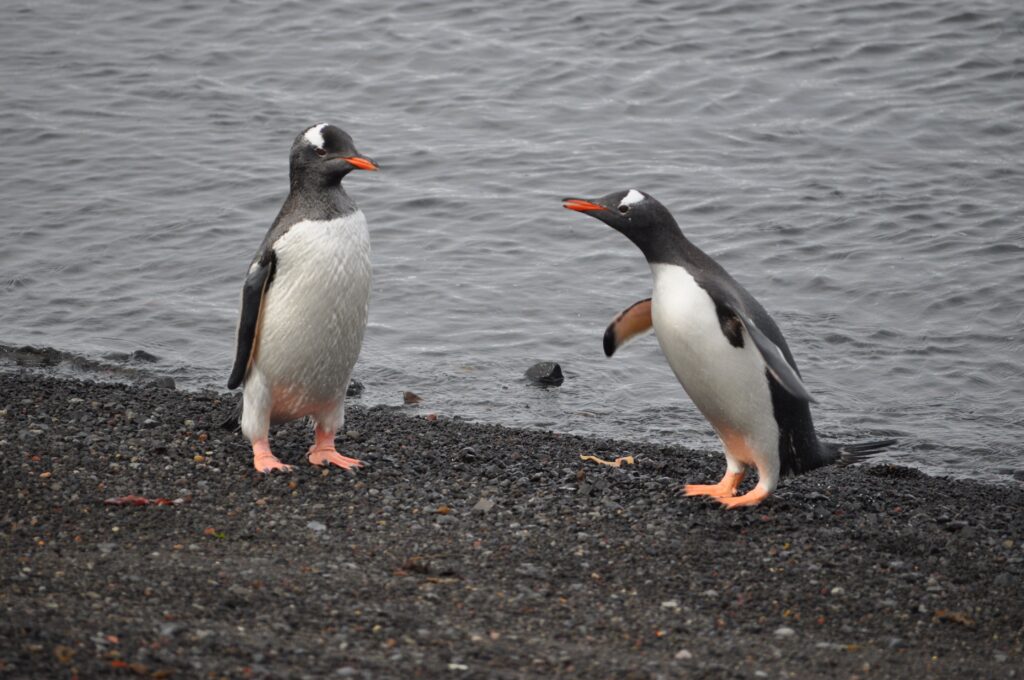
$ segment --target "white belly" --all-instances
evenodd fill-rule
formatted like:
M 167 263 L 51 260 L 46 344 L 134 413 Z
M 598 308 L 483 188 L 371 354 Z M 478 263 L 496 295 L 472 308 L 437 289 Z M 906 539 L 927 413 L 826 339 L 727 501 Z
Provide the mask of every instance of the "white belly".
M 276 270 L 263 302 L 254 366 L 271 392 L 274 421 L 300 417 L 341 401 L 360 351 L 367 320 L 371 282 L 370 241 L 365 218 L 359 210 L 346 217 L 328 221 L 304 221 L 293 226 L 275 244 Z
M 734 347 L 722 332 L 714 303 L 684 268 L 675 265 L 651 264 L 655 282 L 652 297 L 652 323 L 659 344 L 677 378 L 694 403 L 720 435 L 739 433 L 760 456 L 777 457 L 778 427 L 774 419 L 770 392 L 766 378 L 764 361 L 751 340 L 744 334 L 743 348 Z

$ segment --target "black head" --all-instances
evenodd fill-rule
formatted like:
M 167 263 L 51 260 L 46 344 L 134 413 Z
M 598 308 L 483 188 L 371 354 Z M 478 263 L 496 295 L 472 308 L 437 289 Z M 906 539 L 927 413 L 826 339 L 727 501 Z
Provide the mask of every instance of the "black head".
M 298 182 L 305 185 L 324 186 L 335 186 L 351 171 L 355 169 L 374 171 L 379 167 L 373 160 L 358 153 L 350 136 L 338 127 L 325 123 L 319 123 L 308 128 L 298 135 L 292 146 L 290 154 L 290 172 L 293 185 Z
M 571 198 L 563 199 L 563 207 L 568 209 L 586 213 L 602 221 L 626 236 L 643 251 L 649 261 L 661 261 L 663 257 L 659 251 L 682 239 L 682 234 L 678 225 L 668 209 L 650 195 L 635 189 L 610 193 L 597 199 L 579 199 Z

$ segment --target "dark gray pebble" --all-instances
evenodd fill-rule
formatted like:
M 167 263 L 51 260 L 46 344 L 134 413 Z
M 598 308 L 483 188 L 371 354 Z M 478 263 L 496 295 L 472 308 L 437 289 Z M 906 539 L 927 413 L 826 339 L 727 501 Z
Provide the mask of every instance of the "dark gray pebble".
M 538 384 L 548 386 L 558 386 L 564 383 L 564 376 L 561 367 L 557 362 L 544 361 L 535 364 L 526 370 L 525 375 L 528 379 Z

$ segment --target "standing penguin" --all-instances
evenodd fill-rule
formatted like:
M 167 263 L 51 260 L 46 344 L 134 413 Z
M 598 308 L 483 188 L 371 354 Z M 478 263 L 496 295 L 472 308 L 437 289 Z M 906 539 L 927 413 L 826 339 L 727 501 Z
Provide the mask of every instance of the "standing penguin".
M 341 181 L 352 169 L 378 170 L 377 163 L 357 153 L 351 136 L 335 126 L 322 122 L 301 132 L 290 150 L 290 193 L 250 265 L 243 287 L 234 366 L 228 382 L 229 390 L 244 384 L 241 430 L 252 444 L 256 471 L 291 470 L 272 454 L 269 444 L 269 425 L 309 416 L 315 424 L 315 442 L 308 452 L 308 461 L 315 465 L 331 464 L 344 468 L 361 467 L 361 461 L 338 454 L 333 440 L 344 419 L 344 399 L 365 331 L 371 282 L 370 243 L 365 216 L 341 186 Z
M 891 440 L 843 446 L 819 442 L 813 424 L 808 403 L 814 401 L 802 383 L 796 364 L 778 327 L 762 306 L 713 259 L 687 240 L 669 211 L 650 195 L 634 189 L 609 194 L 596 200 L 564 199 L 564 208 L 590 214 L 628 237 L 644 254 L 655 278 L 652 297 L 636 303 L 619 314 L 605 331 L 604 348 L 607 356 L 635 336 L 653 328 L 661 348 L 681 385 L 722 440 L 727 464 L 726 474 L 716 485 L 686 485 L 685 494 L 712 496 L 728 507 L 756 505 L 768 497 L 777 485 L 780 475 L 799 474 L 839 460 L 854 462 L 895 443 Z M 748 494 L 735 495 L 748 467 L 757 468 L 758 483 Z

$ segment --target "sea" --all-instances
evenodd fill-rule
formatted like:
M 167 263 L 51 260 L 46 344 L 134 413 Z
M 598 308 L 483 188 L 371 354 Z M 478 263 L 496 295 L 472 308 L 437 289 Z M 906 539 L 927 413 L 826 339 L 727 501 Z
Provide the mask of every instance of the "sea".
M 374 272 L 370 320 L 355 376 L 366 388 L 354 403 L 621 440 L 718 450 L 714 434 L 678 385 L 651 335 L 607 358 L 602 351 L 603 330 L 618 311 L 651 294 L 651 273 L 637 247 L 599 221 L 562 209 L 560 199 L 637 188 L 666 204 L 690 240 L 710 254 L 763 303 L 780 325 L 813 396 L 815 422 L 823 438 L 846 443 L 895 436 L 899 445 L 875 459 L 945 476 L 1014 485 L 1024 483 L 1024 8 L 1020 0 L 829 0 L 553 1 L 529 4 L 450 0 L 261 1 L 7 0 L 0 9 L 0 343 L 4 370 L 21 370 L 18 347 L 50 348 L 43 370 L 97 379 L 171 378 L 183 390 L 224 389 L 233 358 L 240 288 L 249 262 L 287 193 L 289 145 L 306 126 L 327 121 L 344 128 L 382 171 L 352 173 L 344 184 L 370 221 Z M 559 387 L 536 386 L 523 373 L 538 361 L 558 361 L 566 379 Z M 407 390 L 423 401 L 403 407 Z

